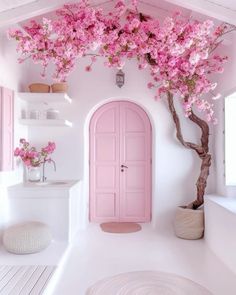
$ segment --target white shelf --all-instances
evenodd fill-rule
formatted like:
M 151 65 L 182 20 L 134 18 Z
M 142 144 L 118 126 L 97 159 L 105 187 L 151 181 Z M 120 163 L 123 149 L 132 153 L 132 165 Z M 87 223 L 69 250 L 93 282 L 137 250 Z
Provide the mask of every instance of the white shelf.
M 19 119 L 19 123 L 24 125 L 33 126 L 44 126 L 48 127 L 53 126 L 59 126 L 72 127 L 73 124 L 70 121 L 62 119 L 27 119 Z
M 46 104 L 55 103 L 71 103 L 72 101 L 73 100 L 69 97 L 67 93 L 41 93 L 23 92 L 19 92 L 18 95 L 18 97 L 30 103 L 42 103 Z

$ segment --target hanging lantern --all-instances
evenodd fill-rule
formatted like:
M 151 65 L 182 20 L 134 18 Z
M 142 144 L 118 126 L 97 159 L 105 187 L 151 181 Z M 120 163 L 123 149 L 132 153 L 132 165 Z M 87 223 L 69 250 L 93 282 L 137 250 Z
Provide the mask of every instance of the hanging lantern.
M 116 74 L 116 85 L 120 88 L 124 85 L 125 77 L 125 75 L 123 71 L 121 70 L 119 70 Z

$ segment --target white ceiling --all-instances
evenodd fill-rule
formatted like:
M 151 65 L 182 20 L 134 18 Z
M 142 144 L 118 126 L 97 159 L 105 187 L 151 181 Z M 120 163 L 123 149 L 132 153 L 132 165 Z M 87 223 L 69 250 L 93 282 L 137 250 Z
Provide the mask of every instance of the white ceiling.
M 226 8 L 233 11 L 235 10 L 236 12 L 236 0 L 204 0 L 199 2 L 204 2 L 215 5 L 220 6 L 224 8 Z M 166 1 L 161 0 L 140 0 L 139 2 L 145 1 L 146 2 L 153 5 L 158 6 L 163 5 L 161 4 Z M 190 0 L 185 0 L 181 2 L 184 2 L 185 2 L 187 7 L 188 2 L 193 2 Z M 178 5 L 179 4 L 177 3 L 182 1 L 174 0 L 170 2 L 174 2 Z M 199 1 L 198 0 L 194 0 L 194 1 L 196 4 L 197 5 Z M 202 4 L 203 3 L 199 4 L 202 5 Z
M 234 0 L 164 0 L 171 3 L 191 10 L 194 12 L 196 12 L 208 17 L 214 18 L 224 22 L 227 22 L 236 25 L 236 11 L 234 8 L 236 5 L 236 1 Z M 155 2 L 155 0 L 147 0 L 150 1 Z M 159 1 L 161 0 L 157 0 L 157 2 Z
M 1 0 L 0 3 L 0 12 L 13 9 L 21 6 L 35 2 L 40 2 L 40 0 Z M 234 0 L 203 0 L 203 1 L 220 6 L 227 9 L 234 11 L 236 11 L 236 1 Z M 144 2 L 151 5 L 159 7 L 165 6 L 166 5 L 162 3 L 166 2 L 162 0 L 142 0 L 138 2 Z M 100 0 L 90 0 L 91 5 L 92 4 L 99 4 L 104 2 L 106 1 Z M 110 2 L 114 2 L 114 0 L 107 0 Z M 76 0 L 74 1 L 70 1 L 72 2 L 76 2 Z M 128 2 L 130 1 L 125 1 Z M 187 2 L 189 1 L 184 1 Z
M 139 0 L 140 10 L 144 13 L 148 13 L 161 19 L 172 12 L 181 8 L 182 14 L 187 17 L 191 15 L 201 15 L 205 18 L 210 17 L 236 25 L 236 0 Z M 34 18 L 40 15 L 48 13 L 69 2 L 77 2 L 80 0 L 0 0 L 0 27 L 4 27 L 16 24 L 16 23 L 24 21 L 30 18 Z M 116 2 L 116 0 L 88 0 L 93 5 L 101 5 L 104 7 L 110 7 L 110 4 Z M 128 5 L 132 0 L 126 0 Z
M 31 3 L 39 1 L 37 0 L 1 0 L 0 3 L 0 12 L 2 12 L 16 8 L 20 6 L 21 6 Z
M 150 13 L 155 13 L 155 12 L 160 15 L 162 14 L 165 16 L 170 15 L 174 12 L 180 8 L 173 3 L 170 3 L 166 1 L 160 0 L 139 0 L 139 9 L 144 9 L 144 5 L 147 7 L 149 7 Z M 181 14 L 184 16 L 188 17 L 191 12 L 191 10 L 187 9 L 186 10 L 183 6 L 181 9 Z
M 228 9 L 236 11 L 236 1 L 234 0 L 205 0 L 206 2 L 210 2 L 223 7 Z

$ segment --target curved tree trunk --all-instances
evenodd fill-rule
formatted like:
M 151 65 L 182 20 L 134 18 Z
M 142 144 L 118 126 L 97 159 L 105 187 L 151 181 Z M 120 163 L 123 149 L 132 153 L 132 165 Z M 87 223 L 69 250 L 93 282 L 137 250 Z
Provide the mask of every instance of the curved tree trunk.
M 201 139 L 201 144 L 197 144 L 190 142 L 184 141 L 183 137 L 179 117 L 177 113 L 174 105 L 173 94 L 168 92 L 167 96 L 169 109 L 176 127 L 176 137 L 184 147 L 194 150 L 202 161 L 200 170 L 200 174 L 197 181 L 196 185 L 197 189 L 197 198 L 187 206 L 187 208 L 196 209 L 204 203 L 204 197 L 205 191 L 207 184 L 207 179 L 209 175 L 209 172 L 211 164 L 211 156 L 209 153 L 209 128 L 208 123 L 197 116 L 192 112 L 189 118 L 191 121 L 198 125 L 202 132 Z

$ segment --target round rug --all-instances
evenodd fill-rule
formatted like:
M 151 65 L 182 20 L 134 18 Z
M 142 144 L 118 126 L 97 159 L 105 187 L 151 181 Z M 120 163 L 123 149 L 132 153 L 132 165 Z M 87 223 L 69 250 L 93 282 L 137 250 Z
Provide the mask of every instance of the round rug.
M 106 278 L 96 283 L 87 290 L 86 295 L 152 295 L 213 295 L 209 291 L 200 285 L 190 280 L 183 277 L 172 274 L 156 271 L 139 271 L 137 272 L 123 273 L 112 277 Z
M 130 222 L 106 222 L 108 223 L 104 223 L 100 224 L 101 229 L 105 232 L 114 233 L 130 233 L 139 231 L 142 229 L 140 225 L 136 223 Z

